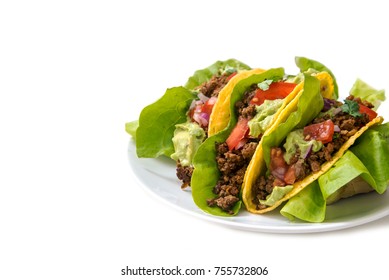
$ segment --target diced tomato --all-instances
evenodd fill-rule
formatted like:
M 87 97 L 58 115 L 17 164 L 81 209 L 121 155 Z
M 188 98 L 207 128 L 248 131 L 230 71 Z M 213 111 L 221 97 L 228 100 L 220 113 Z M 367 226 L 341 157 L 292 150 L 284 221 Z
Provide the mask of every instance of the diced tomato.
M 201 112 L 205 113 L 209 115 L 211 115 L 213 108 L 217 100 L 217 98 L 215 97 L 211 97 L 211 98 L 207 100 L 204 104 L 203 106 L 202 104 Z
M 324 144 L 331 142 L 334 132 L 334 124 L 331 120 L 327 120 L 325 121 L 320 123 L 314 124 L 304 127 L 303 133 L 305 137 L 306 136 L 309 135 L 311 139 L 315 140 L 320 141 Z
M 257 89 L 255 95 L 251 101 L 250 102 L 251 104 L 260 105 L 266 100 L 284 99 L 287 96 L 291 93 L 296 86 L 297 85 L 293 83 L 279 82 L 274 82 L 269 85 L 269 89 L 265 90 Z
M 227 79 L 228 81 L 232 78 L 237 74 L 237 72 L 233 72 L 233 73 L 229 75 Z
M 368 115 L 370 121 L 377 117 L 377 112 L 376 112 L 368 107 L 364 105 L 360 104 L 359 105 L 359 112 L 363 114 L 364 113 Z
M 285 183 L 289 185 L 293 184 L 296 180 L 296 170 L 295 165 L 291 165 L 288 169 L 284 177 L 284 179 Z
M 232 150 L 238 147 L 242 140 L 246 137 L 247 137 L 248 131 L 249 133 L 248 121 L 247 119 L 241 118 L 236 125 L 227 139 L 226 142 L 229 148 L 229 150 Z
M 284 158 L 284 153 L 281 148 L 273 148 L 272 147 L 271 152 L 270 172 L 275 178 L 275 179 L 273 183 L 273 186 L 285 186 L 286 184 L 290 185 L 295 183 L 296 179 L 296 169 L 295 165 L 288 165 Z
M 195 105 L 188 113 L 188 115 L 192 121 L 197 123 L 203 127 L 205 127 L 204 128 L 208 126 L 209 119 L 212 112 L 214 106 L 218 98 L 214 97 L 210 97 L 204 104 L 201 100 L 196 101 Z

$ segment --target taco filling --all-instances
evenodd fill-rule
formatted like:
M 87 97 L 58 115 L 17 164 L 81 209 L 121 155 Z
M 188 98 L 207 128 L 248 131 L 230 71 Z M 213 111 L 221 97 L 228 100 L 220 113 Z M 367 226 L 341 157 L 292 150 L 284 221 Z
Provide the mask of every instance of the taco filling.
M 188 113 L 188 121 L 183 124 L 176 125 L 176 129 L 172 140 L 176 151 L 170 156 L 177 161 L 176 173 L 177 177 L 182 183 L 181 188 L 185 188 L 190 186 L 191 177 L 193 172 L 193 167 L 191 164 L 191 160 L 197 149 L 207 136 L 210 117 L 220 92 L 237 73 L 237 69 L 233 68 L 227 68 L 226 70 L 213 76 L 210 80 L 200 85 L 194 90 L 198 92 L 197 97 L 199 98 L 192 101 Z
M 368 102 L 350 95 L 343 103 L 332 99 L 328 99 L 324 98 L 324 106 L 320 114 L 309 124 L 302 128 L 294 130 L 288 134 L 282 146 L 278 147 L 272 147 L 270 153 L 270 161 L 268 173 L 258 177 L 252 187 L 252 202 L 256 206 L 256 210 L 262 210 L 273 205 L 290 191 L 294 183 L 302 180 L 311 174 L 320 171 L 322 164 L 331 160 L 344 144 L 364 126 L 377 117 L 377 113 L 373 111 L 374 105 Z
M 225 142 L 221 143 L 216 143 L 216 160 L 220 176 L 216 185 L 213 189 L 215 197 L 207 200 L 208 206 L 212 207 L 216 206 L 227 212 L 231 211 L 236 203 L 240 200 L 239 196 L 246 170 L 261 138 L 266 129 L 271 125 L 274 116 L 283 103 L 283 99 L 293 91 L 297 84 L 280 80 L 276 81 L 270 80 L 266 80 L 250 87 L 244 94 L 244 98 L 235 104 L 235 111 L 238 117 L 238 122 Z

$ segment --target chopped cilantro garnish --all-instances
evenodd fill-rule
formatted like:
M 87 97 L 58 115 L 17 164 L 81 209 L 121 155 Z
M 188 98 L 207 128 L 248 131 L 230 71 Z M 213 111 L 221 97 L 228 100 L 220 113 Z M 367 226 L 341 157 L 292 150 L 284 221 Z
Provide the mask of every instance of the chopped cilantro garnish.
M 360 112 L 359 111 L 359 105 L 356 101 L 350 100 L 345 100 L 345 102 L 341 107 L 342 111 L 351 115 L 351 116 L 358 117 L 362 116 Z

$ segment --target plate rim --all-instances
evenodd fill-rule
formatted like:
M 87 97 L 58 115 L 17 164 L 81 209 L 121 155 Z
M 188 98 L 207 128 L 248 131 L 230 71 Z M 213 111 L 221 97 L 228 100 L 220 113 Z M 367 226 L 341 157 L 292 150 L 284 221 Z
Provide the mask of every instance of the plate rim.
M 199 209 L 199 211 L 195 211 L 183 207 L 172 202 L 158 194 L 145 184 L 137 173 L 135 167 L 137 158 L 135 150 L 135 142 L 131 139 L 128 144 L 127 155 L 129 164 L 132 172 L 138 184 L 141 188 L 152 196 L 165 204 L 191 216 L 227 227 L 248 231 L 256 232 L 288 234 L 315 233 L 333 231 L 355 227 L 381 219 L 389 215 L 389 206 L 379 211 L 355 218 L 351 221 L 331 222 L 311 223 L 307 222 L 295 223 L 285 218 L 285 225 L 279 225 L 275 226 L 243 223 L 232 220 L 228 217 L 213 216 Z M 157 158 L 147 159 L 158 162 L 162 161 Z M 247 212 L 247 215 L 255 215 Z M 235 219 L 238 216 L 234 216 Z

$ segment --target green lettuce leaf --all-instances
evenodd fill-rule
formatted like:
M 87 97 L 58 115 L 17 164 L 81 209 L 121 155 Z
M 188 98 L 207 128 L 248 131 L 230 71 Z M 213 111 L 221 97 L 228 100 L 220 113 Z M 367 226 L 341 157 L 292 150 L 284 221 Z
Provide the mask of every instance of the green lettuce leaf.
M 335 76 L 334 75 L 331 70 L 321 63 L 317 61 L 303 57 L 296 57 L 295 60 L 296 65 L 299 67 L 301 72 L 303 72 L 307 71 L 311 68 L 320 71 L 324 71 L 328 72 L 331 76 L 333 80 L 334 86 L 333 99 L 338 99 L 338 87 Z
M 358 138 L 351 150 L 367 168 L 374 179 L 375 179 L 376 187 L 373 186 L 377 192 L 381 194 L 386 191 L 389 183 L 389 122 L 384 124 L 375 126 L 366 131 L 362 136 Z
M 352 87 L 350 91 L 350 94 L 356 97 L 360 97 L 362 100 L 366 100 L 374 105 L 374 110 L 377 110 L 381 102 L 385 100 L 385 90 L 377 90 L 372 87 L 363 81 L 359 79 L 357 79 Z
M 189 78 L 185 85 L 186 88 L 190 89 L 194 89 L 203 83 L 208 81 L 212 76 L 218 73 L 222 74 L 222 72 L 231 68 L 238 70 L 247 70 L 251 69 L 249 66 L 235 59 L 228 59 L 230 60 L 222 61 L 218 61 L 213 64 L 210 66 L 204 69 L 198 70 L 194 73 L 194 75 Z
M 154 158 L 163 155 L 170 156 L 174 151 L 174 146 L 172 140 L 176 124 L 182 123 L 187 120 L 187 112 L 191 103 L 195 97 L 191 91 L 183 87 L 175 87 L 167 90 L 165 94 L 158 100 L 154 103 L 144 108 L 140 115 L 139 122 L 139 126 L 136 131 L 136 148 L 138 157 Z
M 281 214 L 291 220 L 299 219 L 304 221 L 313 222 L 320 222 L 324 221 L 325 217 L 326 207 L 326 202 L 322 194 L 319 186 L 318 181 L 314 181 L 304 189 L 296 195 L 289 200 L 283 207 L 280 211 Z
M 320 83 L 318 79 L 312 76 L 305 75 L 305 79 L 303 93 L 300 97 L 298 103 L 296 111 L 290 113 L 290 114 L 285 122 L 280 124 L 273 132 L 263 137 L 262 143 L 264 158 L 265 162 L 268 167 L 270 166 L 270 152 L 272 147 L 276 147 L 280 145 L 291 131 L 303 127 L 314 119 L 318 113 L 322 110 L 324 103 L 323 99 L 320 93 Z
M 281 187 L 279 186 L 274 187 L 273 192 L 272 190 L 271 194 L 266 197 L 266 200 L 260 200 L 260 203 L 268 206 L 272 206 L 281 199 L 293 189 L 293 186 L 291 185 Z
M 134 120 L 136 121 L 128 122 L 125 124 L 125 129 L 127 133 L 131 135 L 134 139 L 135 141 L 136 139 L 136 131 L 139 125 L 139 121 L 138 120 Z
M 326 205 L 329 201 L 328 200 L 334 201 L 338 200 L 336 196 L 340 194 L 339 190 L 352 180 L 360 176 L 370 184 L 375 185 L 375 181 L 367 169 L 363 164 L 352 152 L 348 151 L 337 162 L 330 170 L 321 176 L 315 182 L 308 186 L 295 196 L 289 200 L 281 210 L 281 214 L 292 220 L 296 218 L 309 222 L 321 222 L 325 219 Z
M 234 109 L 235 103 L 243 98 L 245 92 L 254 84 L 276 77 L 282 77 L 284 74 L 284 69 L 280 68 L 275 69 L 271 69 L 260 74 L 253 75 L 239 82 L 235 87 L 231 95 L 230 107 L 232 114 L 228 126 L 223 130 L 205 140 L 203 144 L 199 148 L 193 160 L 194 170 L 191 181 L 192 193 L 193 200 L 199 208 L 208 213 L 219 216 L 231 216 L 231 214 L 226 213 L 218 207 L 209 207 L 207 204 L 207 199 L 215 198 L 217 196 L 213 193 L 213 189 L 216 185 L 219 179 L 220 173 L 217 166 L 216 157 L 216 143 L 221 143 L 225 142 L 237 122 L 237 116 Z M 233 214 L 237 214 L 241 206 L 242 202 L 238 201 L 232 210 Z
M 376 190 L 376 184 L 374 179 L 368 170 L 364 165 L 351 151 L 347 151 L 335 164 L 331 169 L 321 176 L 320 176 L 318 180 L 324 199 L 328 202 L 328 200 L 331 196 L 331 201 L 336 200 L 336 198 L 332 197 L 337 191 L 348 183 L 352 180 L 360 176 L 371 186 Z
M 297 218 L 309 222 L 316 221 L 322 221 L 326 206 L 320 203 L 312 204 L 311 200 L 319 201 L 319 190 L 322 199 L 328 203 L 337 199 L 336 197 L 345 185 L 349 183 L 353 180 L 360 177 L 372 187 L 376 192 L 381 194 L 387 190 L 389 183 L 389 123 L 375 126 L 366 131 L 346 153 L 337 162 L 329 171 L 324 174 L 316 181 L 318 186 L 313 192 L 312 186 L 308 186 L 297 195 L 289 200 L 281 210 L 281 214 L 290 219 Z
M 225 142 L 230 132 L 229 130 L 224 130 L 214 135 L 205 140 L 203 144 L 199 148 L 196 153 L 193 162 L 194 169 L 191 180 L 192 196 L 195 203 L 202 210 L 210 214 L 220 216 L 232 216 L 218 207 L 209 207 L 206 200 L 216 197 L 213 191 L 213 189 L 216 185 L 219 179 L 220 175 L 216 160 L 216 151 L 215 146 L 216 144 Z M 235 205 L 232 211 L 236 215 L 241 207 L 242 201 L 238 201 Z
M 174 148 L 172 140 L 176 124 L 182 123 L 187 120 L 187 111 L 192 101 L 196 98 L 196 94 L 192 90 L 201 84 L 208 81 L 213 75 L 234 69 L 240 70 L 245 69 L 250 69 L 250 67 L 239 61 L 234 59 L 230 59 L 225 61 L 218 61 L 212 65 L 204 69 L 196 71 L 194 75 L 188 79 L 185 87 L 176 87 L 167 90 L 164 96 L 152 104 L 144 108 L 141 113 L 138 121 L 126 123 L 126 131 L 136 139 L 137 151 L 138 157 L 142 157 L 153 158 L 162 155 L 170 156 L 174 152 Z

